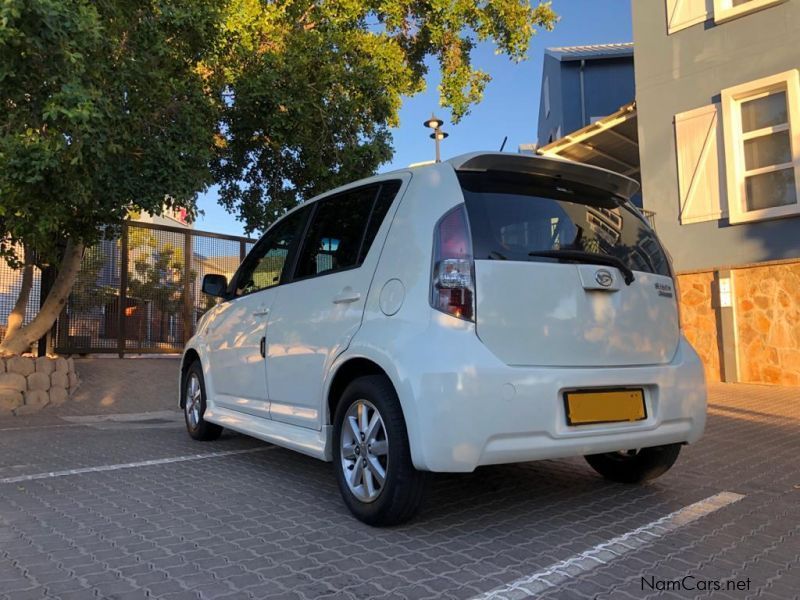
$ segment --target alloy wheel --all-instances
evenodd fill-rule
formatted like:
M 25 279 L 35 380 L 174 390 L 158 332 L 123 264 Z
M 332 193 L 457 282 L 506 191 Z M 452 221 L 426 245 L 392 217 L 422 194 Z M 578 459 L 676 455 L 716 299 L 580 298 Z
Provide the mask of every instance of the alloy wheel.
M 201 388 L 198 376 L 192 373 L 187 383 L 186 389 L 185 406 L 185 413 L 190 426 L 193 430 L 198 426 L 201 414 Z
M 383 420 L 377 408 L 370 402 L 364 399 L 355 401 L 348 409 L 343 423 L 340 441 L 341 447 L 341 461 L 344 477 L 350 491 L 358 500 L 369 503 L 377 499 L 384 486 L 388 470 L 388 438 Z

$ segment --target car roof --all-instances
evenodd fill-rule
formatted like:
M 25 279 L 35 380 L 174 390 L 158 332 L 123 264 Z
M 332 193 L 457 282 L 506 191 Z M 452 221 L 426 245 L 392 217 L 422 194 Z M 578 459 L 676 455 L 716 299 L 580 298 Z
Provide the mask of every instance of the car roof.
M 322 193 L 306 200 L 279 217 L 272 225 L 305 206 L 341 192 L 422 170 L 447 169 L 451 168 L 457 171 L 488 172 L 509 172 L 547 176 L 586 184 L 608 192 L 615 196 L 621 201 L 627 201 L 640 187 L 636 181 L 618 173 L 598 167 L 560 158 L 504 152 L 472 152 L 459 155 L 438 163 L 432 162 L 394 170 L 357 180 Z

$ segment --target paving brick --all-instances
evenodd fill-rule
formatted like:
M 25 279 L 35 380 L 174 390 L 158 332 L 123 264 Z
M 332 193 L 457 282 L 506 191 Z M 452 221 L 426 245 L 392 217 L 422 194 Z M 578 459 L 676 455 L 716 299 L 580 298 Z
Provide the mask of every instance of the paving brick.
M 167 580 L 147 585 L 147 589 L 151 596 L 158 597 L 171 593 L 186 591 L 186 587 L 182 585 L 180 581 L 175 579 L 165 579 Z
M 46 597 L 45 594 L 45 590 L 42 588 L 36 587 L 38 588 L 30 589 L 26 590 L 16 591 L 9 595 L 9 597 L 15 600 L 39 600 Z
M 210 584 L 208 584 L 192 588 L 192 591 L 198 594 L 198 596 L 204 600 L 209 599 L 214 599 L 222 597 L 231 593 L 232 589 L 227 585 L 221 582 Z
M 178 592 L 172 593 L 162 596 L 162 600 L 197 600 L 199 596 L 196 592 L 192 591 L 182 591 Z
M 73 592 L 87 589 L 82 583 L 74 579 L 67 579 L 69 580 L 47 583 L 41 582 L 47 594 L 58 597 L 67 592 Z M 3 589 L 2 585 L 0 583 L 0 589 Z
M 574 569 L 539 594 L 542 598 L 675 598 L 681 593 L 642 590 L 641 577 L 649 574 L 669 581 L 690 574 L 723 580 L 752 577 L 751 596 L 795 598 L 800 587 L 800 492 L 792 487 L 800 482 L 800 436 L 796 435 L 800 412 L 796 389 L 713 385 L 707 434 L 698 444 L 685 448 L 673 471 L 644 487 L 604 483 L 580 458 L 484 468 L 472 474 L 434 476 L 426 506 L 416 521 L 398 528 L 375 530 L 356 522 L 342 507 L 329 465 L 284 450 L 40 480 L 0 486 L 0 594 L 18 600 L 25 597 L 90 598 L 92 594 L 117 600 L 128 597 L 201 598 L 468 598 L 533 573 L 724 489 L 745 494 L 745 499 L 620 557 L 609 553 L 609 562 L 584 573 Z M 228 433 L 212 445 L 192 443 L 179 428 L 35 428 L 78 410 L 71 402 L 38 416 L 18 417 L 13 424 L 32 429 L 4 432 L 0 439 L 0 474 L 9 465 L 26 465 L 22 474 L 145 460 L 211 451 L 256 448 L 261 442 Z M 737 597 L 721 591 L 705 598 Z M 135 386 L 126 387 L 135 399 Z

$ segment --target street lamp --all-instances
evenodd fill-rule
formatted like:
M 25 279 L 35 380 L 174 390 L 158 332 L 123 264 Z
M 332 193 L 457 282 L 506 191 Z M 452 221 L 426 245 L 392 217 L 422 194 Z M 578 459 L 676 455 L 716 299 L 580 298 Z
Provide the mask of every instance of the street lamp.
M 443 121 L 432 114 L 432 117 L 424 122 L 424 126 L 434 130 L 429 137 L 435 141 L 435 147 L 436 157 L 435 162 L 441 162 L 440 145 L 441 140 L 447 138 L 449 134 L 441 130 L 441 126 L 443 125 Z

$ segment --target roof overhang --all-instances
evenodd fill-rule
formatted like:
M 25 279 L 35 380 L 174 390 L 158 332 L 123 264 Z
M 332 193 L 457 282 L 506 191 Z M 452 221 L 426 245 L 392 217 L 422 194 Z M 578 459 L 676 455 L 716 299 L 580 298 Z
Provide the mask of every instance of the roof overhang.
M 553 57 L 562 62 L 581 60 L 608 59 L 617 58 L 629 58 L 634 56 L 634 46 L 632 42 L 626 42 L 624 43 L 618 43 L 555 47 L 546 48 L 545 54 Z
M 571 160 L 611 170 L 626 176 L 639 180 L 640 165 L 637 126 L 637 112 L 635 102 L 631 102 L 610 115 L 537 149 L 539 155 Z

